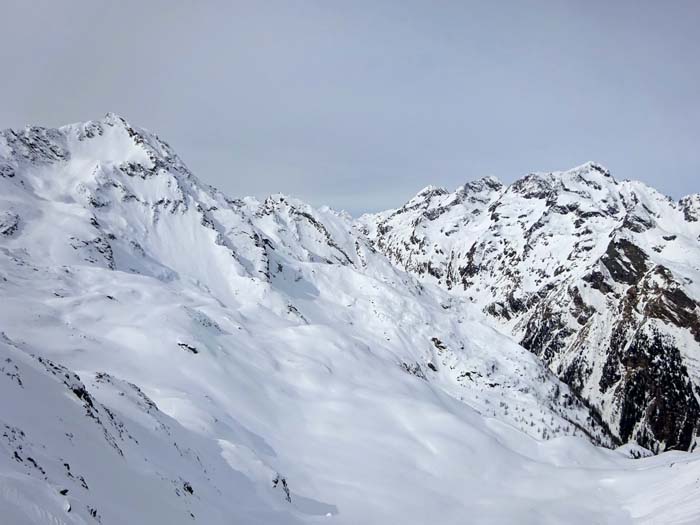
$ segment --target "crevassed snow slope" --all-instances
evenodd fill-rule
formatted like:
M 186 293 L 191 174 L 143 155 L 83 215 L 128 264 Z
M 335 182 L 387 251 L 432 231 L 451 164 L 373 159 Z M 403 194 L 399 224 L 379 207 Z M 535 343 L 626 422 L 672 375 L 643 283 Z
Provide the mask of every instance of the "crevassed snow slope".
M 593 446 L 617 444 L 580 401 L 533 355 L 484 323 L 479 309 L 431 285 L 419 283 L 396 268 L 353 228 L 351 218 L 327 209 L 316 210 L 289 197 L 231 200 L 198 181 L 163 141 L 111 114 L 102 120 L 51 130 L 36 128 L 0 134 L 0 393 L 0 507 L 10 523 L 483 523 L 579 523 L 690 522 L 700 517 L 696 496 L 700 465 L 692 454 L 672 453 L 639 460 L 628 459 L 634 445 L 616 451 Z

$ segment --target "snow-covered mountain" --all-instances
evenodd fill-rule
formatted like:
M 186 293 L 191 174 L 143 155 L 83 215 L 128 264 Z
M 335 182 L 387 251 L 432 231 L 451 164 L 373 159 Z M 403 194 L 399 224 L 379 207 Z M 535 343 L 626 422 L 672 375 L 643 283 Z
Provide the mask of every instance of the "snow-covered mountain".
M 592 162 L 565 172 L 531 174 L 506 187 L 493 177 L 471 182 L 451 193 L 444 189 L 428 187 L 399 209 L 360 218 L 374 245 L 393 261 L 414 274 L 473 301 L 525 346 L 543 359 L 558 376 L 597 410 L 615 437 L 624 442 L 633 439 L 653 450 L 694 448 L 700 419 L 697 391 L 700 381 L 700 195 L 693 195 L 676 202 L 638 181 L 616 181 L 606 169 Z
M 7 523 L 427 523 L 510 523 L 559 523 L 565 521 L 624 523 L 662 518 L 668 523 L 700 518 L 696 495 L 700 464 L 693 454 L 674 452 L 637 460 L 647 452 L 633 443 L 612 451 L 626 437 L 614 424 L 611 429 L 534 354 L 491 326 L 479 303 L 501 286 L 462 295 L 421 280 L 393 264 L 401 255 L 387 249 L 397 212 L 362 219 L 373 240 L 347 215 L 279 195 L 263 200 L 231 199 L 196 179 L 165 141 L 111 113 L 102 120 L 50 129 L 36 127 L 0 133 L 0 455 L 0 508 Z M 474 196 L 461 198 L 460 207 L 506 218 L 506 209 L 485 211 L 503 190 L 493 179 L 474 184 Z M 517 323 L 526 317 L 508 301 L 497 305 L 487 310 Z M 433 189 L 423 193 L 406 209 L 408 214 L 445 192 Z M 442 260 L 433 252 L 426 268 L 439 275 Z M 698 204 L 690 198 L 678 213 L 697 214 Z M 572 352 L 541 353 L 550 365 Z M 478 223 L 466 220 L 456 239 Z M 425 210 L 432 225 L 444 214 Z M 614 275 L 602 274 L 601 283 L 615 284 Z M 580 384 L 568 381 L 598 407 Z M 488 279 L 485 271 L 464 278 Z M 670 280 L 680 271 L 669 265 Z M 599 411 L 609 424 L 611 411 Z

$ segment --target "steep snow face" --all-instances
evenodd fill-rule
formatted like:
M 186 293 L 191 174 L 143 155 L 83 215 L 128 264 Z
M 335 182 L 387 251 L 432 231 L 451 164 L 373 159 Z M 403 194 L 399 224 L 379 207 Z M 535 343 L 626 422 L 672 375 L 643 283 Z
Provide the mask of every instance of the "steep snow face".
M 573 393 L 531 353 L 485 324 L 483 314 L 467 300 L 405 274 L 374 248 L 345 215 L 279 195 L 264 200 L 230 199 L 198 181 L 166 143 L 113 114 L 105 119 L 56 129 L 33 128 L 0 133 L 0 393 L 0 505 L 12 523 L 308 523 L 328 520 L 339 523 L 426 522 L 440 516 L 441 523 L 462 523 L 466 511 L 478 522 L 556 523 L 575 514 L 584 523 L 613 519 L 619 523 L 659 516 L 664 507 L 650 504 L 637 484 L 636 469 L 646 468 L 645 487 L 659 485 L 672 475 L 679 494 L 696 481 L 700 463 L 682 453 L 632 461 L 633 444 L 616 452 L 592 446 L 617 442 Z M 460 205 L 477 209 L 481 204 L 471 193 L 498 194 L 503 188 L 491 179 L 463 188 Z M 678 506 L 678 519 L 693 519 L 700 509 Z
M 358 225 L 371 237 L 375 246 L 401 267 L 460 296 L 469 298 L 546 362 L 554 372 L 594 406 L 620 440 L 634 439 L 655 450 L 693 447 L 697 436 L 700 410 L 695 392 L 700 380 L 700 322 L 698 302 L 700 295 L 700 229 L 697 194 L 676 203 L 640 182 L 615 180 L 606 169 L 592 162 L 566 172 L 531 174 L 506 187 L 489 178 L 460 187 L 456 192 L 421 192 L 404 206 L 392 212 L 361 217 Z

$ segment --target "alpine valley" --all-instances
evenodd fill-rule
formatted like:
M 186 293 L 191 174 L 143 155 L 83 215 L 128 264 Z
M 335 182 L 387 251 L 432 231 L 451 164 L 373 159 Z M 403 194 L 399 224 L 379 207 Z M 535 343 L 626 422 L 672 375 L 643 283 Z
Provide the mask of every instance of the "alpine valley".
M 0 132 L 0 518 L 2 524 L 417 524 L 700 523 L 700 456 L 694 453 L 700 429 L 700 194 L 674 201 L 639 182 L 618 180 L 594 162 L 563 172 L 530 174 L 507 186 L 491 177 L 468 183 L 453 192 L 429 186 L 400 208 L 357 218 L 278 194 L 265 199 L 231 198 L 198 180 L 166 142 L 110 113 L 104 119 L 52 129 L 37 127 Z

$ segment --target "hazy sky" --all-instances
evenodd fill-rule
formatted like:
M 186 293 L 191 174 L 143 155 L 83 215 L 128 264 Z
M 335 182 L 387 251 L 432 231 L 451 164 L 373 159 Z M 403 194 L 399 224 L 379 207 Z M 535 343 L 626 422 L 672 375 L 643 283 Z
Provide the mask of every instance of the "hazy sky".
M 700 1 L 512 1 L 486 2 L 337 1 L 164 2 L 0 0 L 3 34 L 0 49 L 0 128 L 29 124 L 56 125 L 100 117 L 109 110 L 124 115 L 132 124 L 152 129 L 169 142 L 198 176 L 233 196 L 282 192 L 356 213 L 397 206 L 427 184 L 453 187 L 488 174 L 509 181 L 530 171 L 564 169 L 593 159 L 609 167 L 616 177 L 641 179 L 675 197 L 700 190 Z

